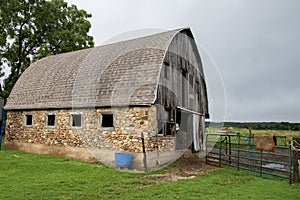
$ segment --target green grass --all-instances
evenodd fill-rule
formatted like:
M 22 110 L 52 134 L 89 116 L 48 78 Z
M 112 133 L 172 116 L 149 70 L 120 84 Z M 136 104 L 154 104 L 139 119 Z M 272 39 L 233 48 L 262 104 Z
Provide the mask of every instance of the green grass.
M 194 179 L 184 180 L 180 180 L 176 182 L 169 181 L 159 182 L 147 180 L 144 173 L 137 173 L 121 172 L 105 166 L 78 161 L 70 159 L 26 153 L 17 151 L 7 150 L 0 150 L 0 199 L 299 199 L 300 184 L 293 185 L 289 185 L 287 181 L 275 181 L 254 177 L 230 168 L 222 168 L 198 177 Z

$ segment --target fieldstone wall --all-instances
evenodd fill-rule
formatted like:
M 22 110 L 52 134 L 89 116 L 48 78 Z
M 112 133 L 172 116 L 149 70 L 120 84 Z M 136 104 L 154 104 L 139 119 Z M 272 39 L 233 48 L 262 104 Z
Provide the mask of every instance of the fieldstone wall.
M 163 137 L 157 136 L 156 111 L 155 105 L 150 107 L 123 107 L 111 108 L 81 109 L 42 110 L 26 111 L 8 111 L 6 125 L 6 141 L 11 143 L 15 142 L 33 144 L 39 144 L 56 147 L 73 147 L 114 151 L 123 151 L 135 153 L 142 153 L 142 144 L 141 133 L 143 133 L 145 138 L 145 144 L 146 152 L 166 152 L 174 150 L 174 137 Z M 99 117 L 100 113 L 114 113 L 115 117 L 115 128 L 107 130 L 101 130 L 99 127 Z M 78 112 L 83 114 L 83 121 L 82 128 L 72 128 L 70 125 L 70 113 Z M 47 113 L 54 113 L 56 116 L 56 124 L 55 128 L 49 128 L 45 127 L 45 117 Z M 33 127 L 24 127 L 24 114 L 33 114 Z

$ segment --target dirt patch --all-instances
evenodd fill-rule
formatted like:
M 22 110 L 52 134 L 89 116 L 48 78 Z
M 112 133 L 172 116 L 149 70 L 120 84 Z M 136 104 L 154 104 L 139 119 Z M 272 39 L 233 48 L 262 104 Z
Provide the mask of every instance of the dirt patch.
M 181 157 L 181 158 L 177 160 L 177 166 L 172 168 L 167 172 L 163 174 L 153 174 L 146 176 L 146 179 L 150 180 L 159 181 L 164 181 L 168 180 L 175 181 L 182 179 L 192 179 L 198 176 L 207 172 L 209 172 L 217 168 L 217 167 L 209 165 L 206 164 L 205 159 L 206 158 L 199 158 L 199 156 L 195 154 L 189 154 L 191 155 Z

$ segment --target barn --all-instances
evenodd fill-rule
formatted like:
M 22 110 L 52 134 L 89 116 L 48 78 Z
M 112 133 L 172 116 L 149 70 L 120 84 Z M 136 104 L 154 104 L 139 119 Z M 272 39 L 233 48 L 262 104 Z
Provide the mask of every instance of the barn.
M 154 168 L 176 160 L 185 150 L 191 148 L 198 152 L 202 146 L 202 132 L 204 128 L 204 119 L 209 117 L 206 84 L 201 59 L 192 33 L 189 28 L 182 28 L 87 49 L 46 57 L 32 64 L 24 72 L 15 85 L 4 107 L 7 113 L 5 143 L 5 147 L 30 152 L 55 155 L 89 161 L 95 161 L 110 165 L 115 165 L 115 152 L 127 152 L 133 154 L 131 167 L 135 169 Z

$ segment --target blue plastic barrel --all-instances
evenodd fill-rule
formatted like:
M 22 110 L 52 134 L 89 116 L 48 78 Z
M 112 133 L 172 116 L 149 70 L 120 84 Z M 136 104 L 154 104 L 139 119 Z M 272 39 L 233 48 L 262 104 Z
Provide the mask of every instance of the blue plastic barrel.
M 130 153 L 121 152 L 119 153 L 115 153 L 115 160 L 116 166 L 121 167 L 129 167 L 131 166 L 132 158 L 132 154 Z

